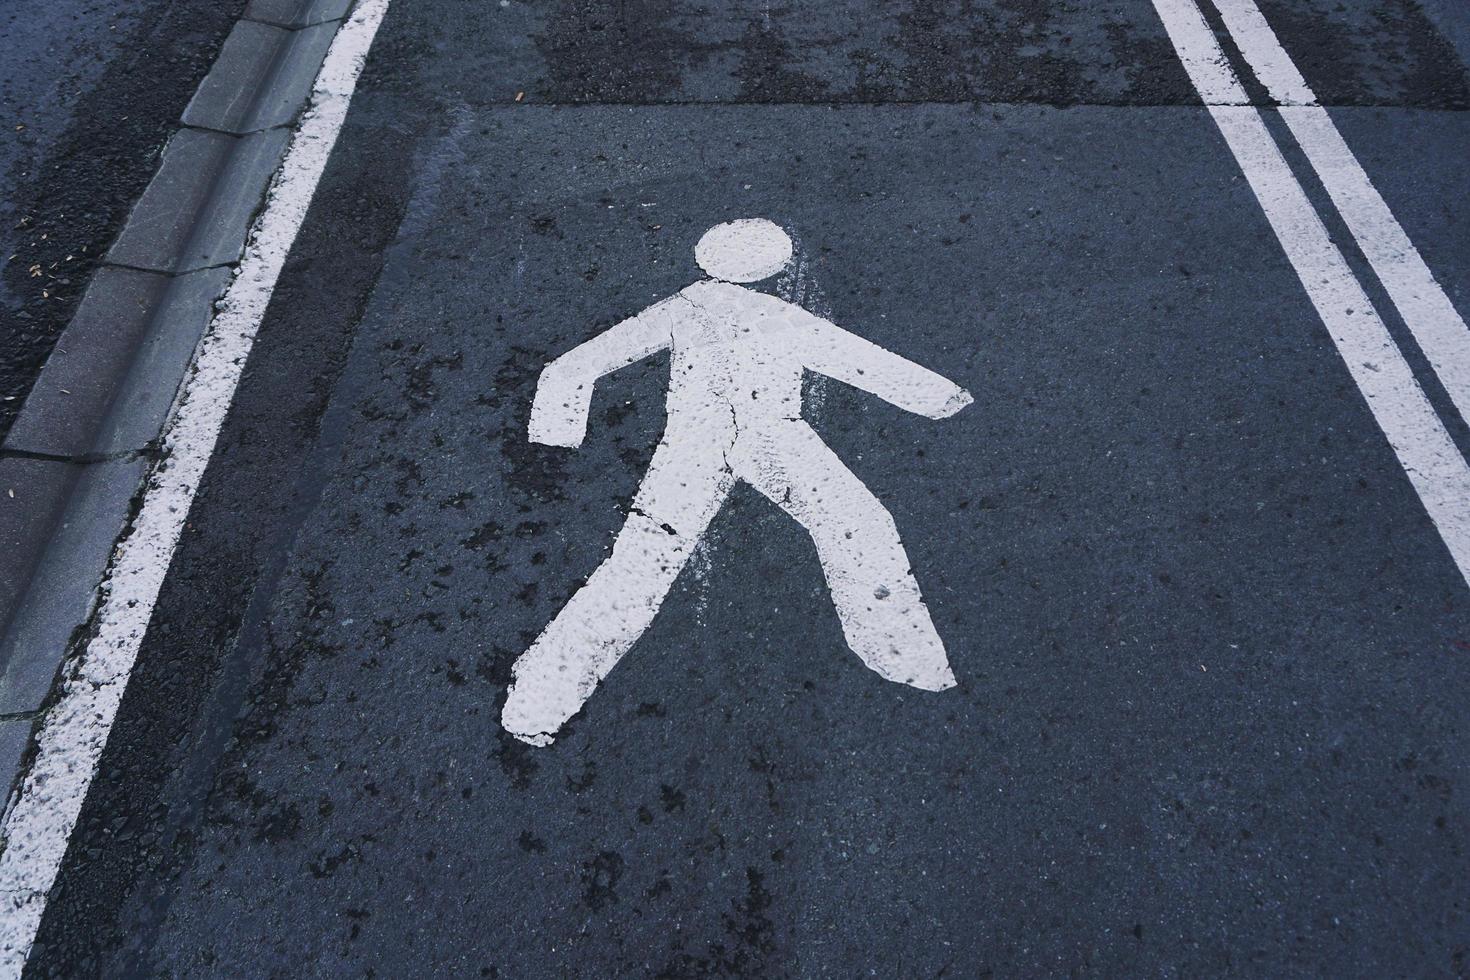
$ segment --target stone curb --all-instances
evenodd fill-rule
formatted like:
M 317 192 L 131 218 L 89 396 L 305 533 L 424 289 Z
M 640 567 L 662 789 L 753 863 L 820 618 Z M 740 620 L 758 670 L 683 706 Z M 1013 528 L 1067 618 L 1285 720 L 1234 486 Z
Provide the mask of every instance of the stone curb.
M 307 97 L 318 68 L 336 30 L 336 22 L 325 22 L 308 27 L 288 29 L 243 19 L 236 23 L 225 42 L 218 58 L 183 114 L 184 125 L 243 135 L 291 123 Z M 253 92 L 254 98 L 241 100 L 240 92 Z
M 160 166 L 99 268 L 0 448 L 0 609 L 0 790 L 10 795 L 33 731 L 69 647 L 93 613 L 96 594 L 199 343 L 230 277 L 324 56 L 352 0 L 252 0 L 190 102 L 161 156 Z
M 299 28 L 345 18 L 352 0 L 251 0 L 244 14 L 245 19 L 263 22 L 286 28 Z
M 186 127 L 175 134 L 164 149 L 160 168 L 134 207 L 120 235 L 104 259 L 106 263 L 174 275 L 237 262 L 243 247 L 251 218 L 261 202 L 290 134 L 284 127 L 243 136 L 237 136 Z
M 21 600 L 10 617 L 0 643 L 0 717 L 39 711 L 74 632 L 90 617 L 96 589 L 106 569 L 114 543 L 126 525 L 132 499 L 147 472 L 149 461 L 141 456 L 129 460 L 87 464 L 15 458 L 0 459 L 0 482 L 18 484 L 16 499 L 32 498 L 36 506 L 19 510 L 35 524 L 16 528 L 12 520 L 5 521 L 6 545 L 15 537 L 29 537 L 39 528 L 45 540 L 20 543 L 33 553 L 28 578 L 18 583 Z
M 97 270 L 60 344 L 44 366 L 5 441 L 5 448 L 33 455 L 79 459 L 142 452 L 150 448 L 160 434 L 176 395 L 170 386 L 157 384 L 159 378 L 181 378 L 208 324 L 213 302 L 223 291 L 231 275 L 228 268 L 205 269 L 176 277 L 130 269 L 107 267 Z

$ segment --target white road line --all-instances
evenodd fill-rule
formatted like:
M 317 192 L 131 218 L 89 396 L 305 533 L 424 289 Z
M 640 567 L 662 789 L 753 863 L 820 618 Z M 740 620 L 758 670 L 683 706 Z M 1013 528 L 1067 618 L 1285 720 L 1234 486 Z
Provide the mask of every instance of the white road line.
M 1465 579 L 1470 584 L 1470 471 L 1423 392 L 1403 356 L 1281 154 L 1259 112 L 1245 103 L 1245 94 L 1194 0 L 1153 0 L 1171 40 L 1260 203 L 1267 218 L 1349 370 Z
M 166 456 L 153 473 L 133 532 L 118 546 L 110 577 L 103 587 L 97 631 L 67 679 L 61 699 L 46 716 L 38 737 L 40 750 L 4 825 L 4 851 L 0 855 L 0 978 L 19 977 L 31 947 L 70 836 L 102 752 L 196 490 L 213 449 L 271 295 L 339 133 L 370 46 L 390 0 L 360 0 L 350 18 L 340 27 L 317 77 L 309 107 L 283 161 L 242 263 L 201 348 L 175 419 L 165 441 Z
M 1267 89 L 1272 99 L 1280 105 L 1317 105 L 1317 98 L 1279 41 L 1253 0 L 1212 0 L 1233 39 L 1258 79 Z
M 1464 420 L 1470 423 L 1470 329 L 1461 317 L 1322 106 L 1281 45 L 1254 0 L 1212 0 L 1255 75 L 1282 106 L 1280 112 L 1350 230 Z

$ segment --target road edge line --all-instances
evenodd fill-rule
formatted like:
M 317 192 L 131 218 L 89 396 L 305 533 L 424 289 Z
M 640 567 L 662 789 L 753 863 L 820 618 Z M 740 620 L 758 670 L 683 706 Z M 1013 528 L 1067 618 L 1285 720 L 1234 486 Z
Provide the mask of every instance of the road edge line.
M 1346 142 L 1328 113 L 1301 75 L 1254 0 L 1211 0 L 1251 70 L 1279 105 L 1278 110 L 1362 252 L 1464 421 L 1470 424 L 1470 330 Z
M 100 758 L 177 543 L 273 291 L 338 136 L 371 44 L 391 0 L 360 0 L 332 42 L 313 85 L 311 99 L 277 173 L 240 266 L 201 345 L 178 408 L 131 531 L 118 546 L 108 580 L 103 584 L 95 633 L 68 672 L 59 701 L 47 712 L 38 734 L 35 760 L 5 818 L 0 855 L 0 977 L 20 977 L 72 832 Z
M 1383 431 L 1466 583 L 1470 585 L 1470 470 L 1353 271 L 1279 149 L 1258 109 L 1246 103 L 1245 92 L 1195 0 L 1152 0 L 1171 41 L 1264 212 L 1267 219 L 1379 427 Z
M 158 166 L 94 271 L 68 322 L 32 383 L 0 446 L 0 539 L 11 561 L 6 574 L 17 586 L 0 599 L 0 805 L 7 805 L 30 763 L 36 725 L 59 694 L 59 680 L 95 615 L 97 596 L 120 538 L 125 535 L 202 338 L 239 263 L 330 43 L 351 0 L 253 0 L 235 24 L 159 154 Z M 227 132 L 227 107 L 240 108 L 270 125 L 253 131 Z M 307 30 L 286 29 L 252 20 L 259 14 L 313 21 Z M 269 70 L 285 57 L 291 70 Z

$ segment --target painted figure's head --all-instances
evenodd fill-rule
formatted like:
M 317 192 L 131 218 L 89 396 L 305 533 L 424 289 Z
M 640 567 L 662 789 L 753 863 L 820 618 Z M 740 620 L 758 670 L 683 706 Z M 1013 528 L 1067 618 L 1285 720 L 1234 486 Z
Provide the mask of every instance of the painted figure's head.
M 793 245 L 789 236 L 776 224 L 766 219 L 751 218 L 731 221 L 714 226 L 702 236 L 695 248 L 696 263 L 714 279 L 735 283 L 748 283 L 761 281 L 782 271 L 793 256 Z

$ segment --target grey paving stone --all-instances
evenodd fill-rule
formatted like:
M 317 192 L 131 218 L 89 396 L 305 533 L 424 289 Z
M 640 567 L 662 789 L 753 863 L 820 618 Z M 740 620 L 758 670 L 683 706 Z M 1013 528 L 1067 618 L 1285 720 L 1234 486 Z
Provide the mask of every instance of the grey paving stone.
M 125 227 L 105 259 L 110 263 L 166 273 L 179 273 L 236 262 L 240 256 L 250 220 L 261 203 L 270 178 L 276 168 L 290 135 L 283 129 L 239 137 L 186 128 L 175 134 L 165 149 L 159 170 L 134 208 Z
M 204 269 L 178 277 L 105 266 L 94 277 L 76 313 L 45 366 L 4 443 L 6 449 L 69 457 L 112 454 L 145 449 L 160 433 L 197 343 L 208 325 L 214 302 L 231 277 L 229 268 Z
M 4 562 L 6 571 L 0 574 L 0 601 L 6 601 L 4 633 L 0 637 L 0 715 L 38 710 L 50 688 L 72 634 L 89 616 L 94 594 L 129 512 L 130 502 L 148 469 L 146 460 L 85 464 L 6 458 L 0 461 L 0 545 L 25 555 L 23 562 Z
M 13 788 L 21 759 L 28 745 L 33 722 L 31 718 L 0 720 L 0 808 Z
M 14 613 L 79 469 L 72 465 L 39 460 L 0 457 L 0 553 L 6 557 L 0 564 L 0 636 Z
M 250 133 L 291 122 L 305 103 L 319 67 L 336 30 L 336 23 L 323 23 L 296 31 L 243 19 L 232 29 L 215 64 L 197 89 L 183 116 L 184 124 L 235 133 Z
M 245 11 L 244 18 L 274 24 L 281 27 L 295 29 L 339 19 L 345 16 L 352 0 L 251 0 Z

